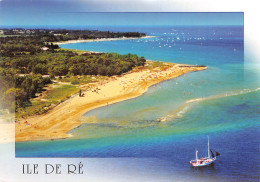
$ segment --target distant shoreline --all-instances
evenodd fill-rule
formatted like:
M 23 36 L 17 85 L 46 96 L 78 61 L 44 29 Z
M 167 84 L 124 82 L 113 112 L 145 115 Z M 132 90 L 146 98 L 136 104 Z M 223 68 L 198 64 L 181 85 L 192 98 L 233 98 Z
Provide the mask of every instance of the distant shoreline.
M 29 141 L 46 140 L 61 139 L 73 136 L 68 132 L 84 123 L 94 123 L 98 121 L 94 118 L 87 118 L 81 117 L 88 111 L 115 103 L 138 97 L 147 91 L 149 87 L 163 81 L 178 77 L 186 73 L 208 69 L 204 66 L 197 66 L 160 62 L 159 66 L 153 67 L 149 67 L 156 62 L 148 61 L 146 67 L 140 67 L 120 76 L 112 76 L 91 86 L 85 85 L 89 89 L 83 90 L 85 96 L 83 97 L 76 96 L 60 104 L 44 114 L 31 117 L 26 119 L 22 119 L 15 123 L 16 142 Z
M 96 39 L 92 39 L 76 40 L 72 40 L 57 42 L 51 42 L 54 44 L 60 45 L 69 44 L 80 43 L 89 42 L 93 42 L 108 41 L 126 40 L 139 39 L 148 38 L 152 38 L 156 36 L 145 36 L 143 37 L 130 37 L 114 38 L 106 38 Z

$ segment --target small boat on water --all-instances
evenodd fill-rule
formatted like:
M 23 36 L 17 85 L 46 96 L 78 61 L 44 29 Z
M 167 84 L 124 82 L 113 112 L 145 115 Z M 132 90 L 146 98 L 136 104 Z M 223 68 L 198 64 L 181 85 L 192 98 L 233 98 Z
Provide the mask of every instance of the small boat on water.
M 209 148 L 209 136 L 208 139 L 208 155 L 207 157 L 203 157 L 199 159 L 198 158 L 198 150 L 196 150 L 196 158 L 195 160 L 191 160 L 190 162 L 191 166 L 195 167 L 199 167 L 208 166 L 212 164 L 216 161 L 217 157 L 218 156 L 221 154 L 216 151 Z M 215 151 L 215 156 L 214 154 Z M 211 152 L 211 157 L 210 155 Z

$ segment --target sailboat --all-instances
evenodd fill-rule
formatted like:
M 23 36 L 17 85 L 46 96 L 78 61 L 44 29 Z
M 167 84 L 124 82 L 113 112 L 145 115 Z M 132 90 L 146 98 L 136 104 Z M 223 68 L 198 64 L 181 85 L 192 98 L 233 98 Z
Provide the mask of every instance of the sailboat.
M 216 151 L 209 148 L 209 136 L 208 138 L 208 155 L 207 157 L 203 157 L 199 159 L 198 158 L 198 150 L 196 150 L 196 158 L 195 160 L 191 160 L 190 163 L 193 167 L 199 167 L 208 166 L 215 162 L 217 158 L 217 156 L 218 156 L 221 154 Z M 214 154 L 215 151 L 215 156 Z M 211 152 L 211 157 L 210 155 Z

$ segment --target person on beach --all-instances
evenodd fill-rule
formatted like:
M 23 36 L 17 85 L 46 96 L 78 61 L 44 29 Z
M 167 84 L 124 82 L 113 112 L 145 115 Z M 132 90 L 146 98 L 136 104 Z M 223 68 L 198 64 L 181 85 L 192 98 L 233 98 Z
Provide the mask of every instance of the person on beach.
M 81 88 L 79 92 L 79 97 L 83 96 L 80 94 L 82 93 Z

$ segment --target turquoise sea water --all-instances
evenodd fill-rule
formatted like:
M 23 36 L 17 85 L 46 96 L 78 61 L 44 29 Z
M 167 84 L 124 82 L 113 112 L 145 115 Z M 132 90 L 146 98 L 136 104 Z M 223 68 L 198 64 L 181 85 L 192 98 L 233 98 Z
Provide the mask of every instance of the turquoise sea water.
M 213 181 L 258 181 L 260 168 L 259 159 L 259 132 L 260 100 L 259 65 L 248 60 L 244 61 L 244 50 L 243 27 L 236 26 L 184 27 L 172 27 L 168 26 L 158 27 L 126 27 L 91 27 L 94 29 L 116 31 L 139 31 L 156 37 L 144 39 L 68 44 L 60 47 L 74 49 L 107 52 L 116 52 L 124 54 L 133 53 L 151 60 L 191 64 L 206 65 L 208 69 L 204 71 L 189 73 L 174 79 L 163 82 L 149 88 L 147 92 L 140 97 L 108 106 L 96 109 L 85 114 L 84 117 L 95 116 L 99 122 L 92 124 L 85 124 L 70 132 L 75 136 L 69 139 L 52 141 L 36 142 L 24 142 L 16 143 L 16 157 L 121 157 L 148 158 L 149 165 L 158 165 L 158 171 L 164 171 L 166 175 L 177 174 L 186 180 L 193 179 L 208 181 L 209 177 Z M 199 157 L 207 154 L 207 139 L 206 135 L 210 137 L 211 147 L 222 153 L 215 165 L 211 169 L 194 170 L 189 167 L 189 161 L 195 157 L 195 149 L 199 149 Z M 185 102 L 200 98 L 206 99 L 188 104 Z M 148 164 L 143 164 L 142 171 L 146 168 Z M 157 122 L 162 118 L 168 122 Z

